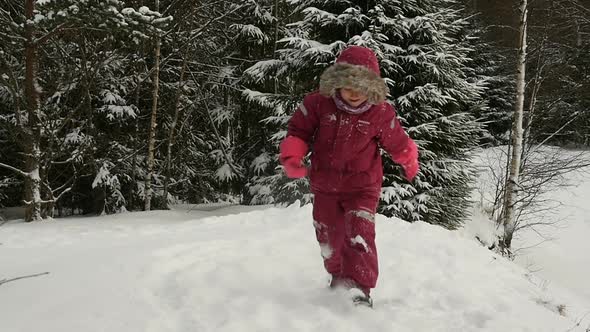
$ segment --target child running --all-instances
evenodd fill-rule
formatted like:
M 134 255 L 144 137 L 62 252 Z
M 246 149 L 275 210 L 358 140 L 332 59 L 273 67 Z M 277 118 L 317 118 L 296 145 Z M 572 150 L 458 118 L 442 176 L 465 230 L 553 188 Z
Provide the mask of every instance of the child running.
M 375 216 L 380 197 L 383 174 L 380 148 L 384 149 L 393 161 L 401 165 L 407 180 L 412 181 L 419 170 L 417 146 L 404 130 L 396 116 L 395 110 L 386 100 L 388 89 L 380 73 L 379 63 L 374 52 L 368 48 L 351 46 L 342 51 L 335 64 L 324 71 L 320 79 L 319 91 L 307 95 L 289 122 L 287 135 L 280 145 L 280 161 L 287 176 L 291 178 L 301 178 L 309 175 L 312 193 L 314 194 L 313 213 L 315 231 L 326 271 L 332 275 L 330 287 L 348 289 L 354 303 L 373 307 L 369 291 L 376 286 L 378 275 L 378 258 L 375 243 Z M 309 171 L 302 162 L 311 146 L 311 166 Z

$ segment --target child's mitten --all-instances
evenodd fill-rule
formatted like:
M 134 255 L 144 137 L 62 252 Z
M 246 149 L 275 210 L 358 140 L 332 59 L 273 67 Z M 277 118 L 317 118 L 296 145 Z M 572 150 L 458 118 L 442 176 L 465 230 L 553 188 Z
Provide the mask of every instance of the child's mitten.
M 402 166 L 404 170 L 405 177 L 409 182 L 413 181 L 419 170 L 419 166 L 418 159 L 414 159 L 405 164 L 402 165 Z
M 308 146 L 303 140 L 295 136 L 287 136 L 282 142 L 280 146 L 280 161 L 284 168 L 286 175 L 290 178 L 301 178 L 307 176 L 307 170 L 303 163 L 303 157 L 307 154 Z
M 417 146 L 413 140 L 409 140 L 407 146 L 401 153 L 394 161 L 400 164 L 404 170 L 404 174 L 406 179 L 411 182 L 415 177 L 419 171 L 418 152 Z

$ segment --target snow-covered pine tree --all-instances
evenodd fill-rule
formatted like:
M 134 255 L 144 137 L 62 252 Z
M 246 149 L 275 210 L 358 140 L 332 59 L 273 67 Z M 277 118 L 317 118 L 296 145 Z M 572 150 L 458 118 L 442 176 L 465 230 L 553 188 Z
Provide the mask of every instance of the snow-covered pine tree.
M 175 22 L 162 38 L 160 47 L 161 59 L 158 104 L 153 102 L 152 109 L 157 109 L 157 116 L 153 118 L 152 125 L 164 123 L 163 131 L 158 130 L 154 142 L 164 142 L 153 148 L 156 160 L 160 155 L 160 160 L 155 161 L 156 167 L 154 174 L 156 207 L 166 207 L 174 201 L 183 200 L 191 202 L 209 200 L 228 190 L 229 185 L 240 173 L 239 168 L 232 159 L 231 143 L 231 126 L 216 122 L 215 112 L 231 113 L 232 106 L 227 97 L 227 90 L 231 90 L 232 73 L 228 70 L 224 49 L 234 47 L 226 40 L 230 38 L 226 32 L 228 19 L 241 9 L 241 5 L 223 1 L 204 1 L 185 3 L 170 0 L 160 1 L 162 10 L 175 18 Z M 185 144 L 175 144 L 184 137 Z M 151 99 L 156 101 L 155 89 Z M 155 62 L 151 68 L 157 69 Z M 221 115 L 218 119 L 228 119 Z M 182 192 L 191 194 L 186 196 Z
M 245 144 L 243 149 L 250 152 L 245 157 L 244 164 L 248 181 L 244 195 L 245 203 L 260 204 L 290 201 L 298 199 L 308 203 L 312 197 L 306 193 L 308 185 L 307 180 L 288 181 L 278 166 L 276 155 L 278 142 L 284 135 L 288 114 L 297 104 L 303 92 L 295 92 L 288 61 L 285 61 L 277 42 L 288 34 L 286 26 L 290 11 L 285 2 L 276 0 L 250 1 L 245 17 L 249 17 L 245 24 L 237 25 L 241 30 L 239 36 L 248 35 L 248 38 L 236 39 L 236 44 L 241 45 L 240 56 L 249 60 L 240 66 L 242 89 L 242 107 L 240 122 L 243 126 L 242 140 Z M 300 94 L 293 97 L 293 93 Z M 307 91 L 304 87 L 301 91 Z
M 334 61 L 339 52 L 347 45 L 353 44 L 373 48 L 380 60 L 383 76 L 387 78 L 391 91 L 391 101 L 397 106 L 401 120 L 420 147 L 422 172 L 412 185 L 402 179 L 399 167 L 390 162 L 386 162 L 381 212 L 413 221 L 423 221 L 451 228 L 459 226 L 466 215 L 472 175 L 469 151 L 477 145 L 482 129 L 473 114 L 475 108 L 481 108 L 483 88 L 477 86 L 475 78 L 468 77 L 474 70 L 469 67 L 473 50 L 467 46 L 465 32 L 468 22 L 462 18 L 461 6 L 456 1 L 404 1 L 392 0 L 370 1 L 338 1 L 290 0 L 295 11 L 303 16 L 302 20 L 290 25 L 291 36 L 283 39 L 279 51 L 281 58 L 271 66 L 267 61 L 256 64 L 248 71 L 259 81 L 275 76 L 287 84 L 275 94 L 265 94 L 266 100 L 275 101 L 278 96 L 287 96 L 293 105 L 306 93 L 316 89 L 320 73 Z M 282 107 L 286 111 L 278 112 L 268 120 L 285 121 L 293 107 Z M 273 193 L 276 197 L 282 193 L 275 184 Z M 279 138 L 284 134 L 284 127 L 275 136 Z M 261 181 L 278 181 L 278 176 Z M 274 103 L 280 105 L 291 105 L 286 102 Z
M 530 60 L 526 67 L 530 74 L 527 78 L 527 99 L 525 111 L 525 141 L 532 143 L 544 142 L 552 144 L 576 146 L 588 146 L 590 142 L 590 112 L 587 111 L 590 105 L 590 78 L 589 71 L 590 59 L 588 55 L 590 50 L 590 20 L 587 15 L 590 11 L 590 3 L 576 0 L 556 0 L 530 3 L 531 19 L 529 36 L 530 40 Z
M 18 92 L 25 68 L 33 68 L 26 80 L 33 82 L 34 89 L 21 96 L 14 94 L 8 104 L 9 113 L 0 115 L 0 120 L 11 133 L 10 139 L 27 152 L 27 145 L 34 146 L 38 154 L 17 154 L 26 158 L 23 174 L 38 174 L 34 181 L 25 181 L 25 197 L 32 197 L 28 205 L 32 207 L 32 212 L 27 214 L 26 220 L 37 220 L 46 215 L 50 217 L 56 204 L 82 206 L 84 202 L 93 202 L 88 189 L 93 183 L 99 187 L 109 185 L 116 205 L 121 207 L 120 181 L 102 166 L 117 165 L 121 159 L 117 157 L 112 161 L 104 158 L 100 155 L 117 149 L 117 144 L 101 136 L 99 114 L 102 109 L 106 117 L 130 114 L 135 114 L 135 110 L 127 105 L 123 97 L 129 87 L 122 83 L 121 60 L 129 61 L 121 51 L 125 51 L 125 44 L 147 38 L 170 20 L 143 8 L 134 9 L 126 7 L 124 2 L 115 0 L 82 2 L 69 0 L 61 1 L 26 2 L 25 8 L 15 2 L 10 6 L 11 11 L 2 11 L 2 25 L 11 27 L 9 39 L 13 39 L 10 47 L 3 48 L 2 59 L 11 62 L 6 69 L 11 78 L 7 85 Z M 27 96 L 33 96 L 35 107 L 33 122 L 23 122 L 24 108 L 20 102 Z M 23 36 L 33 36 L 34 42 L 22 43 Z M 104 211 L 104 202 L 99 209 L 88 209 L 98 212 Z M 100 143 L 107 144 L 106 148 L 102 150 Z M 26 57 L 24 65 L 18 61 Z M 118 132 L 110 128 L 105 132 Z M 23 53 L 35 55 L 25 57 Z M 108 75 L 110 70 L 116 75 Z
M 470 19 L 469 36 L 468 40 L 473 51 L 471 55 L 473 60 L 469 65 L 475 71 L 467 76 L 476 78 L 479 86 L 483 85 L 486 90 L 484 98 L 485 104 L 480 108 L 475 108 L 475 114 L 486 130 L 481 138 L 480 143 L 486 146 L 491 146 L 507 144 L 509 140 L 510 130 L 512 123 L 512 118 L 515 89 L 514 61 L 512 48 L 503 47 L 496 41 L 490 40 L 491 31 L 490 24 L 478 10 L 477 2 L 463 1 L 468 6 L 468 10 Z
M 173 203 L 182 202 L 197 203 L 215 200 L 225 192 L 227 184 L 218 180 L 216 168 L 225 154 L 217 151 L 225 151 L 226 147 L 223 133 L 218 126 L 212 126 L 212 112 L 225 98 L 216 87 L 222 77 L 227 74 L 221 69 L 220 62 L 225 61 L 222 50 L 225 44 L 227 20 L 238 9 L 228 2 L 210 1 L 193 2 L 184 4 L 173 1 L 160 1 L 161 9 L 175 18 L 162 37 L 158 109 L 157 120 L 158 128 L 155 139 L 157 144 L 154 152 L 155 162 L 153 181 L 154 198 L 152 204 L 153 208 L 167 208 Z M 155 65 L 151 63 L 147 66 L 151 68 Z M 149 78 L 145 82 L 152 84 Z
M 403 184 L 393 171 L 396 167 L 386 159 L 386 172 L 383 195 L 384 205 L 382 212 L 396 215 L 408 220 L 420 220 L 450 228 L 458 227 L 467 214 L 473 171 L 470 161 L 470 152 L 477 144 L 482 131 L 480 124 L 474 119 L 473 112 L 482 109 L 482 96 L 483 88 L 479 86 L 471 65 L 473 49 L 469 48 L 467 32 L 468 22 L 462 18 L 461 6 L 455 1 L 384 1 L 381 8 L 375 9 L 372 18 L 374 26 L 386 39 L 378 46 L 383 53 L 383 70 L 387 78 L 391 80 L 390 90 L 403 122 L 420 147 L 421 173 L 412 185 Z
M 473 60 L 472 65 L 473 71 L 468 77 L 475 78 L 478 85 L 485 87 L 486 91 L 484 98 L 485 103 L 478 107 L 474 108 L 474 113 L 480 123 L 482 123 L 485 129 L 480 140 L 480 144 L 484 146 L 494 146 L 507 144 L 509 140 L 512 118 L 515 89 L 513 70 L 507 71 L 514 66 L 507 66 L 507 63 L 512 63 L 511 59 L 497 50 L 499 49 L 479 38 L 472 38 L 472 47 L 475 51 L 472 55 Z M 475 36 L 481 36 L 485 33 L 480 29 L 479 22 L 473 22 L 477 27 L 471 32 Z

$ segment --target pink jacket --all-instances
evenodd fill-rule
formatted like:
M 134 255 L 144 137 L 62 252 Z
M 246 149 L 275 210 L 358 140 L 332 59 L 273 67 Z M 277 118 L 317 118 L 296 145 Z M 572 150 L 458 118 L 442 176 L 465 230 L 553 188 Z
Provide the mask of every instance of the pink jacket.
M 390 154 L 394 161 L 403 165 L 411 161 L 412 153 L 416 153 L 416 145 L 407 135 L 396 116 L 394 108 L 386 102 L 373 106 L 366 112 L 356 115 L 339 110 L 333 99 L 316 92 L 306 96 L 289 123 L 287 137 L 283 143 L 298 138 L 312 147 L 310 177 L 313 192 L 334 193 L 365 191 L 379 192 L 381 188 L 383 172 L 380 147 Z

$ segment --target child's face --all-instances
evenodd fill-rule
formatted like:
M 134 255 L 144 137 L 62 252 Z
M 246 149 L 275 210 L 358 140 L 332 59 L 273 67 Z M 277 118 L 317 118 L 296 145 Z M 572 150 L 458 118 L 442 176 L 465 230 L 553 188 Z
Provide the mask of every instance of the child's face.
M 355 107 L 357 107 L 365 102 L 368 98 L 368 96 L 357 90 L 350 88 L 346 87 L 340 89 L 340 93 L 343 100 L 347 102 L 350 106 Z

